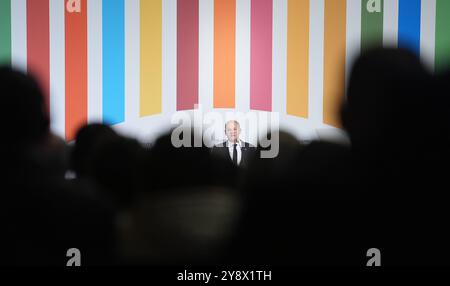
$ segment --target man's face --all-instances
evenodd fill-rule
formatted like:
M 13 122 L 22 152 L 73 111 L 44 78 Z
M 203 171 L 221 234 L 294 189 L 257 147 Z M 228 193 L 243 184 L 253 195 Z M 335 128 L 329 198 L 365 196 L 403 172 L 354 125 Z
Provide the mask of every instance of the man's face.
M 226 126 L 226 128 L 225 132 L 227 137 L 230 142 L 237 142 L 239 138 L 240 134 L 240 127 L 237 123 L 233 122 L 229 122 Z

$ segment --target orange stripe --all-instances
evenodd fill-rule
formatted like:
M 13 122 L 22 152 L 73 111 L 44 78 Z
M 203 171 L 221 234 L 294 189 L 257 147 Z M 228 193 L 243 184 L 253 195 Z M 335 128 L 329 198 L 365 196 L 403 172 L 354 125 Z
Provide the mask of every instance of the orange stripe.
M 69 13 L 66 8 L 65 17 L 65 35 L 66 71 L 65 75 L 66 85 L 66 119 L 65 123 L 66 133 L 66 140 L 70 141 L 75 138 L 75 134 L 80 127 L 87 122 L 87 0 L 81 0 L 81 12 Z
M 341 127 L 341 122 L 339 116 L 339 109 L 343 100 L 345 91 L 345 69 L 346 47 L 346 0 L 325 0 L 325 17 L 324 58 L 324 90 L 323 101 L 324 123 L 337 127 Z
M 235 108 L 235 49 L 236 15 L 236 4 L 235 0 L 215 0 L 214 7 L 215 18 L 214 23 L 214 108 Z
M 288 31 L 287 54 L 287 114 L 307 118 L 308 114 L 309 68 L 309 15 L 310 7 L 309 0 L 289 0 L 288 5 Z

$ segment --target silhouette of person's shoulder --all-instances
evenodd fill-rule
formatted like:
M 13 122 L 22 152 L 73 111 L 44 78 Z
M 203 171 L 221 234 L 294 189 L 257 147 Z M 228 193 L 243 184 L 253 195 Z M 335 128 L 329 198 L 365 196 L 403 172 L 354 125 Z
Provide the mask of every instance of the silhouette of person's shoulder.
M 214 145 L 215 148 L 221 148 L 226 147 L 226 142 L 228 141 L 224 141 L 218 144 Z
M 318 142 L 313 142 L 304 148 L 297 159 L 297 173 L 302 175 L 302 180 L 309 181 L 316 183 L 334 183 L 342 184 L 348 182 L 351 171 L 351 160 L 352 162 L 350 147 L 330 142 L 316 141 Z
M 245 148 L 255 148 L 257 147 L 247 142 L 243 141 L 242 142 Z

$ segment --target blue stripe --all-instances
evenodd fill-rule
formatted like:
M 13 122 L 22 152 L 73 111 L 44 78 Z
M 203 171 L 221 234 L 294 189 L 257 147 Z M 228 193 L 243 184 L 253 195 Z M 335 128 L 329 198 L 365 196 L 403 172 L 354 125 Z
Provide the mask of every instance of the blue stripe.
M 406 48 L 411 50 L 420 56 L 420 38 L 421 16 L 421 0 L 399 0 L 399 6 L 398 41 L 398 46 L 401 48 Z
M 103 0 L 102 10 L 103 38 L 103 121 L 108 124 L 117 124 L 125 121 L 125 49 L 124 0 Z

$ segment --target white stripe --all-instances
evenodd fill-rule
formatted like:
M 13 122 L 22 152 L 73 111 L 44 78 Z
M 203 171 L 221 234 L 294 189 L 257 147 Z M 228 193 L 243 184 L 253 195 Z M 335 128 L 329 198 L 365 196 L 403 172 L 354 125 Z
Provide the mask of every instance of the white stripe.
M 207 111 L 213 108 L 213 99 L 214 61 L 214 1 L 208 0 L 200 0 L 199 3 L 199 102 L 202 106 L 203 110 Z
M 435 34 L 436 12 L 436 0 L 429 0 L 425 1 L 422 1 L 421 14 L 421 57 L 424 64 L 431 70 L 429 71 L 434 71 L 435 61 Z
M 140 4 L 139 0 L 129 0 L 125 2 L 125 122 L 128 122 L 138 120 L 140 116 Z
M 87 35 L 88 39 L 87 43 L 88 47 L 88 123 L 102 122 L 102 76 L 102 0 L 91 1 L 87 1 L 88 5 L 87 26 Z
M 397 47 L 398 39 L 398 0 L 384 0 L 384 17 L 383 40 L 383 45 L 386 47 Z
M 274 0 L 273 5 L 273 54 L 272 62 L 273 66 L 272 73 L 272 111 L 281 113 L 282 114 L 286 114 L 286 110 L 287 66 L 287 11 L 288 7 L 287 0 Z
M 362 9 L 361 4 L 361 0 L 347 0 L 347 12 L 346 35 L 346 79 L 345 94 L 347 94 L 348 82 L 353 64 L 355 60 L 360 54 L 361 40 L 361 11 Z
M 177 0 L 164 0 L 163 3 L 163 15 L 162 13 L 163 23 L 162 27 L 163 31 L 162 35 L 163 41 L 162 64 L 163 68 L 162 77 L 163 77 L 162 94 L 162 108 L 163 114 L 173 114 L 176 110 L 177 75 Z
M 236 72 L 236 110 L 245 113 L 250 110 L 250 42 L 251 20 L 251 0 L 237 0 L 236 3 Z
M 27 33 L 26 0 L 12 0 L 11 3 L 11 49 L 12 65 L 16 68 L 25 72 L 27 69 Z
M 321 125 L 323 122 L 323 84 L 324 62 L 323 58 L 324 54 L 324 0 L 310 0 L 310 30 L 309 63 L 309 120 L 315 125 Z
M 50 28 L 50 110 L 51 128 L 54 133 L 64 138 L 65 134 L 65 9 L 64 5 L 65 1 L 54 0 L 50 0 L 49 4 Z

